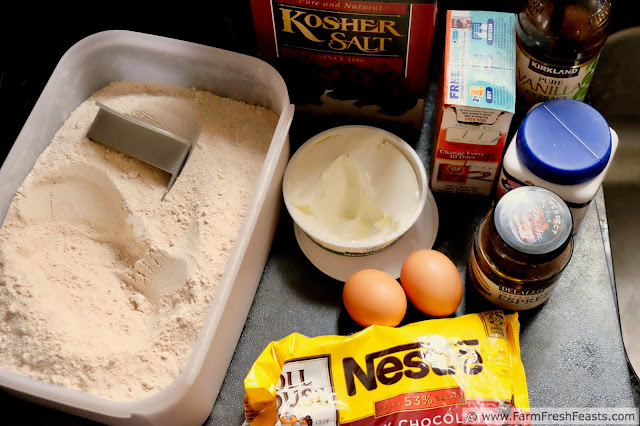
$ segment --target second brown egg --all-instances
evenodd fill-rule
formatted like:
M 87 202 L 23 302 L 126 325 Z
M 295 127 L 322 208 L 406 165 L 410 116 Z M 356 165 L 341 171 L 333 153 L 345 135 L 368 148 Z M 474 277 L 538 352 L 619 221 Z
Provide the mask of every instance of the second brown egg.
M 463 294 L 463 283 L 456 266 L 445 254 L 433 249 L 423 249 L 411 253 L 404 262 L 401 269 L 400 282 L 409 300 L 418 310 L 432 317 L 442 317 L 450 315 L 455 312 L 461 302 Z

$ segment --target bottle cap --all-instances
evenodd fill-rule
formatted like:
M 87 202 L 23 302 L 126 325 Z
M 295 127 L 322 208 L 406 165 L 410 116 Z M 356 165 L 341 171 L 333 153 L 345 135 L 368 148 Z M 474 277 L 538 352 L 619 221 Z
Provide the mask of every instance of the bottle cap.
M 612 146 L 610 129 L 608 123 L 598 111 L 584 102 L 568 99 L 556 99 L 539 104 L 526 115 L 519 127 L 516 140 L 516 145 L 519 158 L 531 172 L 542 179 L 553 183 L 570 185 L 583 183 L 596 177 L 604 170 L 610 158 Z
M 566 204 L 557 194 L 544 188 L 533 186 L 522 186 L 508 192 L 500 199 L 495 208 L 493 218 L 496 230 L 501 239 L 512 249 L 529 255 L 549 257 L 555 257 L 564 251 L 571 239 L 573 224 L 571 212 Z

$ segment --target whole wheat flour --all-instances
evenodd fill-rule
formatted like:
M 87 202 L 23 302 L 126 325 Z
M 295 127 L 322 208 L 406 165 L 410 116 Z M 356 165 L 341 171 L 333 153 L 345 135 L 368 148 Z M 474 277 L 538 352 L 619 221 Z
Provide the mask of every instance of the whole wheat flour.
M 17 192 L 0 232 L 0 368 L 109 399 L 121 401 L 141 399 L 162 390 L 172 382 L 185 364 L 211 301 L 242 220 L 277 123 L 278 115 L 268 110 L 201 91 L 174 86 L 117 81 L 95 93 L 70 115 Z M 165 200 L 161 200 L 170 175 L 86 138 L 87 132 L 98 110 L 96 100 L 120 112 L 184 136 L 195 127 L 197 141 L 190 158 Z

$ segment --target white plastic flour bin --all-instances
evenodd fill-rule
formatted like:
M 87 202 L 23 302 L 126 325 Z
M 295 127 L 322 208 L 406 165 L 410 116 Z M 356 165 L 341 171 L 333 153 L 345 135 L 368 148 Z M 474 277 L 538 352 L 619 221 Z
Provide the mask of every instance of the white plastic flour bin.
M 202 424 L 210 413 L 231 360 L 263 271 L 274 235 L 280 212 L 281 182 L 289 156 L 288 130 L 294 113 L 285 83 L 278 72 L 264 61 L 241 54 L 183 41 L 128 31 L 105 31 L 90 36 L 73 45 L 60 60 L 33 109 L 0 170 L 0 214 L 3 220 L 17 190 L 55 134 L 73 110 L 97 90 L 114 81 L 125 80 L 174 84 L 192 87 L 268 108 L 279 114 L 280 118 L 250 203 L 229 259 L 204 323 L 188 360 L 177 379 L 166 389 L 149 398 L 132 402 L 120 403 L 60 387 L 11 372 L 0 370 L 0 385 L 11 393 L 34 402 L 97 421 L 110 424 Z

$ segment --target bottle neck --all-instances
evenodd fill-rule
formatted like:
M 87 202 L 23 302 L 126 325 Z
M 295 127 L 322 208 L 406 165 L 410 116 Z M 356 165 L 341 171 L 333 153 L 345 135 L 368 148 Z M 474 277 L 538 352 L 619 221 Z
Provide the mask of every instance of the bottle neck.
M 520 49 L 524 50 L 541 62 L 566 66 L 572 66 L 587 62 L 597 56 L 608 36 L 607 29 L 610 18 L 611 0 L 570 2 L 562 1 L 530 0 L 519 14 L 516 21 L 517 39 Z

